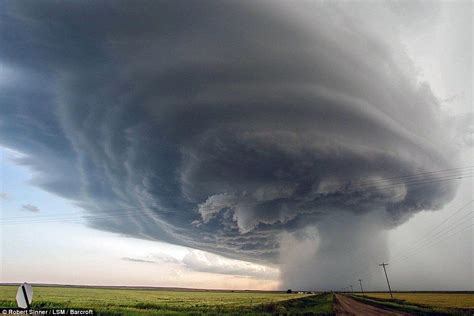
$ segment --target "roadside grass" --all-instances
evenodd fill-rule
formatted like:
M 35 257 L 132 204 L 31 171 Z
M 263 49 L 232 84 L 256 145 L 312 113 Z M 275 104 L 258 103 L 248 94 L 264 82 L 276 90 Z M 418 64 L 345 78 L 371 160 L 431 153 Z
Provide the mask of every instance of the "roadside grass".
M 391 309 L 410 313 L 414 315 L 473 315 L 474 311 L 473 309 L 457 308 L 449 308 L 423 304 L 417 303 L 409 302 L 403 299 L 398 298 L 398 294 L 396 299 L 377 297 L 373 297 L 370 292 L 365 298 L 360 295 L 351 295 L 351 297 L 363 303 L 371 304 L 383 308 L 387 308 Z M 451 295 L 449 294 L 443 294 L 446 295 Z
M 334 295 L 331 293 L 323 293 L 321 294 L 313 295 L 305 297 L 288 300 L 273 304 L 267 304 L 263 306 L 265 311 L 271 314 L 286 315 L 333 315 L 333 305 Z

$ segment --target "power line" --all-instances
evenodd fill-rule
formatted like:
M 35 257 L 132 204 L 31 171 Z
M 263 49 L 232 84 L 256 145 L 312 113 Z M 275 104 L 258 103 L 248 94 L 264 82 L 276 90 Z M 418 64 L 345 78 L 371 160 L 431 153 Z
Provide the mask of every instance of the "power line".
M 473 226 L 472 224 L 462 227 L 460 230 L 454 231 L 467 222 L 464 220 L 467 218 L 471 219 L 472 212 L 465 214 L 447 226 L 443 227 L 440 231 L 435 231 L 440 227 L 469 206 L 474 200 L 472 200 L 457 209 L 451 214 L 439 223 L 426 232 L 420 240 L 416 240 L 406 252 L 398 252 L 398 259 L 391 258 L 390 263 L 397 262 L 401 262 L 410 258 L 410 253 L 421 248 L 420 252 L 427 250 L 448 239 L 467 230 Z M 369 267 L 366 267 L 362 274 L 369 275 Z M 387 284 L 389 284 L 388 277 L 386 274 Z M 386 273 L 385 268 L 384 271 Z
M 372 250 L 366 249 L 365 251 L 359 254 L 356 260 L 356 264 L 362 264 L 366 262 L 367 257 L 374 257 L 376 253 Z M 407 251 L 414 247 L 416 243 L 423 241 L 423 240 L 417 240 L 404 249 L 403 250 L 401 244 L 395 248 L 400 249 L 395 252 L 396 256 L 391 256 L 389 262 L 390 262 L 400 255 L 404 255 Z M 454 213 L 449 215 L 448 218 L 446 218 L 442 221 L 446 222 L 446 221 L 460 213 L 460 211 L 464 210 L 466 206 L 468 206 L 473 200 L 464 205 L 460 208 L 454 210 Z M 429 232 L 428 230 L 426 235 L 424 235 L 422 239 L 433 237 L 428 235 L 430 235 L 434 229 L 443 224 L 444 223 L 438 223 L 436 227 L 432 227 Z M 369 270 L 368 266 L 362 273 L 366 274 Z M 376 260 L 386 259 L 380 257 Z M 463 219 L 466 215 L 470 215 L 470 213 L 463 216 Z
M 437 244 L 441 244 L 446 241 L 447 241 L 455 236 L 468 231 L 474 227 L 474 225 L 470 225 L 450 235 L 436 243 L 419 251 L 419 253 L 424 253 L 424 252 L 436 249 L 435 246 L 439 245 Z M 406 262 L 410 259 L 413 258 L 409 256 L 399 260 L 395 263 L 398 265 L 400 265 Z
M 345 189 L 345 191 L 349 192 L 366 191 L 370 189 L 375 189 L 379 190 L 389 188 L 387 189 L 403 186 L 415 186 L 440 182 L 454 180 L 460 180 L 466 178 L 471 178 L 474 173 L 467 173 L 460 175 L 453 175 L 433 178 L 423 179 L 409 180 L 405 182 L 392 183 L 381 185 L 359 186 L 361 187 L 353 186 L 354 187 L 348 186 L 341 186 L 341 189 Z
M 340 181 L 347 184 L 358 185 L 368 185 L 375 184 L 381 182 L 385 182 L 389 180 L 401 180 L 417 178 L 431 176 L 443 176 L 456 175 L 460 173 L 468 172 L 472 172 L 474 166 L 466 166 L 468 167 L 463 167 L 448 169 L 420 173 L 414 174 L 408 174 L 403 176 L 387 177 L 383 177 L 371 180 L 357 180 L 347 179 Z M 332 186 L 329 186 L 329 188 L 336 188 L 343 187 L 346 185 L 336 184 Z
M 147 207 L 128 207 L 126 208 L 118 208 L 110 209 L 94 210 L 94 212 L 106 213 L 111 212 L 126 211 L 130 210 L 143 209 Z M 29 216 L 19 216 L 2 218 L 2 220 L 14 220 L 29 219 L 31 218 L 30 214 Z M 47 215 L 40 215 L 35 218 L 47 219 L 51 217 L 56 217 L 59 215 L 64 215 L 68 216 L 74 214 L 51 214 Z M 79 215 L 83 215 L 81 214 L 76 214 Z
M 474 200 L 471 200 L 459 208 L 452 214 L 447 217 L 440 222 L 429 230 L 418 239 L 406 247 L 402 250 L 397 252 L 392 256 L 391 261 L 392 259 L 397 257 L 401 253 L 405 252 L 409 249 L 411 249 L 415 246 L 422 242 L 427 238 L 429 238 L 430 234 L 438 228 L 463 210 L 473 202 Z
M 23 222 L 20 217 L 14 218 L 8 218 L 0 221 L 0 225 L 24 224 L 25 223 L 43 223 L 60 221 L 64 220 L 79 219 L 85 218 L 83 214 L 79 214 L 72 217 L 67 217 L 63 218 L 52 215 L 47 218 L 26 218 Z M 139 215 L 133 213 L 138 213 L 142 212 L 147 209 L 152 209 L 149 207 L 142 207 L 128 208 L 124 208 L 112 210 L 97 211 L 102 213 L 107 212 L 114 212 L 114 214 L 107 215 L 95 214 L 89 214 L 86 216 L 90 219 L 99 218 L 110 218 L 122 216 Z M 217 206 L 206 208 L 209 210 L 219 210 L 225 208 L 231 208 L 235 206 L 250 206 L 255 205 L 262 204 L 262 201 L 254 201 L 247 203 L 236 203 L 235 205 L 221 206 Z M 435 181 L 424 181 L 416 183 L 412 183 L 409 185 L 417 185 L 428 184 L 436 182 L 452 180 L 459 179 L 457 178 L 449 178 L 447 179 L 439 179 Z M 128 212 L 125 214 L 117 214 L 117 210 L 136 210 L 136 212 Z M 163 213 L 163 210 L 158 213 L 152 212 L 147 212 L 140 215 L 151 215 L 156 214 Z M 376 188 L 380 190 L 380 187 Z
M 474 168 L 474 165 L 469 165 L 467 166 L 462 166 L 453 168 L 441 169 L 432 171 L 428 171 L 419 173 L 411 174 L 407 174 L 400 176 L 389 177 L 385 179 L 394 179 L 410 177 L 418 176 L 435 174 L 439 173 L 454 172 L 461 170 Z
M 458 221 L 460 222 L 455 222 L 456 225 L 454 225 L 443 230 L 432 236 L 432 237 L 425 241 L 421 244 L 413 248 L 408 250 L 403 256 L 398 256 L 394 258 L 392 258 L 390 262 L 392 262 L 396 261 L 400 258 L 405 257 L 411 253 L 412 255 L 421 249 L 428 246 L 432 243 L 437 241 L 441 239 L 448 233 L 452 231 L 456 228 L 466 223 L 464 222 L 466 221 Z M 472 213 L 468 214 L 466 215 L 471 215 Z M 472 216 L 470 219 L 473 220 Z
M 325 195 L 337 193 L 338 194 L 344 194 L 358 192 L 366 192 L 371 190 L 390 189 L 400 187 L 412 187 L 437 183 L 439 182 L 460 180 L 473 177 L 473 173 L 471 173 L 460 176 L 453 177 L 422 180 L 411 182 L 403 183 L 389 184 L 381 186 L 377 186 L 361 187 L 361 188 L 346 186 L 341 186 L 340 188 L 343 192 L 335 191 L 330 191 L 318 192 L 319 195 Z
M 421 248 L 440 237 L 441 237 L 446 233 L 451 231 L 455 228 L 456 228 L 465 223 L 464 219 L 469 216 L 473 214 L 472 210 L 470 213 L 464 214 L 466 215 L 453 222 L 439 231 L 432 235 L 428 238 L 426 238 L 423 240 L 418 244 L 405 250 L 405 251 L 400 253 L 395 256 L 391 257 L 391 258 L 390 262 L 408 253 Z M 472 219 L 472 217 L 469 218 Z
M 465 222 L 462 222 L 448 230 L 449 231 L 445 231 L 443 235 L 437 237 L 437 238 L 430 240 L 417 249 L 415 253 L 413 250 L 409 253 L 405 254 L 405 255 L 389 262 L 392 262 L 390 263 L 403 261 L 409 258 L 416 253 L 424 251 L 426 249 L 432 248 L 433 246 L 438 244 L 443 241 L 451 237 L 468 229 L 474 225 L 470 224 L 468 226 L 464 226 L 461 230 L 459 230 L 452 234 L 447 234 L 455 230 L 453 229 L 462 225 L 460 224 L 465 224 Z
M 429 235 L 430 233 L 439 227 L 453 217 L 459 213 L 463 210 L 470 204 L 474 201 L 474 200 L 470 200 L 470 201 L 463 205 L 459 208 L 454 211 L 455 212 L 445 218 L 439 223 L 431 228 L 419 239 L 410 245 L 408 245 L 408 248 L 417 243 L 422 239 Z
M 19 224 L 30 223 L 45 223 L 72 220 L 90 218 L 102 218 L 119 217 L 126 216 L 149 215 L 154 214 L 149 212 L 144 212 L 138 209 L 134 211 L 132 209 L 128 212 L 123 212 L 111 214 L 80 214 L 68 216 L 53 216 L 46 218 L 35 218 L 15 220 L 2 221 L 0 224 L 5 225 Z
M 396 181 L 405 180 L 413 181 L 416 180 L 424 180 L 418 178 L 423 177 L 428 178 L 428 176 L 438 177 L 442 176 L 447 177 L 452 177 L 462 175 L 467 172 L 468 174 L 472 172 L 474 166 L 465 166 L 467 167 L 462 167 L 440 170 L 428 172 L 419 173 L 415 174 L 409 174 L 402 176 L 380 178 L 372 180 L 352 180 L 348 179 L 343 181 L 346 184 L 339 184 L 327 187 L 330 189 L 339 189 L 344 188 L 348 186 L 368 186 L 377 184 L 381 182 L 384 183 L 390 180 L 398 180 Z

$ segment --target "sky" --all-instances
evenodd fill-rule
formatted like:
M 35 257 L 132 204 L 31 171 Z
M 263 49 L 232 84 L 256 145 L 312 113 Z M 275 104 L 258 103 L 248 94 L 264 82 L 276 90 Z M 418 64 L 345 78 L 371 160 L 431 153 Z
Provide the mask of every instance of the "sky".
M 268 2 L 135 2 L 97 3 L 34 1 L 5 1 L 0 4 L 0 148 L 1 257 L 0 282 L 16 282 L 244 289 L 339 289 L 363 279 L 366 290 L 385 290 L 385 279 L 379 263 L 387 262 L 393 290 L 473 290 L 472 177 L 472 53 L 472 2 Z

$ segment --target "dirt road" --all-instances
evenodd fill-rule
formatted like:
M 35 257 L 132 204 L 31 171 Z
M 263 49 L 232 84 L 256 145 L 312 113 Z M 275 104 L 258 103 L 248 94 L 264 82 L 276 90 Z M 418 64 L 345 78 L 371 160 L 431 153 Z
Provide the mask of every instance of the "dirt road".
M 335 301 L 334 310 L 336 315 L 375 316 L 407 316 L 412 314 L 402 312 L 383 309 L 378 307 L 367 304 L 362 303 L 349 297 L 342 295 L 336 294 Z

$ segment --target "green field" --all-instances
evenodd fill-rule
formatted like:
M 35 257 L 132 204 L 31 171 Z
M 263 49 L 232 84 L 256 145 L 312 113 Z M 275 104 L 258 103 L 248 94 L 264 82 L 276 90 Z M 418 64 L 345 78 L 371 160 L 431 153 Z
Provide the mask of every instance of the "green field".
M 34 292 L 32 309 L 92 309 L 100 315 L 266 315 L 278 314 L 332 315 L 334 294 L 330 293 L 324 293 L 312 295 L 306 294 L 288 294 L 281 292 L 243 291 L 194 290 L 176 289 L 156 289 L 89 287 L 49 286 L 33 286 Z M 372 305 L 424 315 L 472 315 L 474 311 L 474 293 L 456 293 L 428 292 L 402 293 L 396 292 L 394 300 L 389 299 L 388 293 L 368 293 L 366 299 L 359 295 L 353 295 L 359 300 Z M 0 289 L 0 307 L 16 307 L 15 299 L 17 286 L 3 285 Z
M 359 293 L 352 296 L 363 302 L 381 307 L 408 312 L 417 315 L 474 315 L 474 293 L 450 292 L 399 292 L 393 293 L 393 298 L 392 300 L 389 293 L 372 293 L 366 293 L 365 298 Z
M 32 307 L 36 309 L 45 308 L 73 308 L 94 309 L 98 314 L 111 315 L 128 315 L 199 314 L 258 314 L 263 315 L 267 314 L 288 312 L 295 313 L 301 310 L 317 314 L 331 313 L 332 309 L 332 294 L 317 295 L 289 294 L 278 292 L 238 291 L 199 291 L 148 289 L 100 288 L 34 286 L 34 295 Z M 16 286 L 0 286 L 0 307 L 15 307 Z
M 399 300 L 403 300 L 410 303 L 420 304 L 430 306 L 445 308 L 459 308 L 474 309 L 474 294 L 464 293 L 446 293 L 421 292 L 417 293 L 394 293 L 394 298 Z M 377 298 L 389 299 L 390 295 L 387 293 L 368 293 L 367 296 Z

